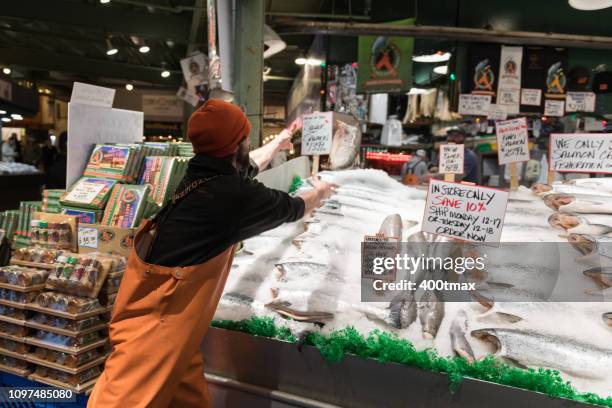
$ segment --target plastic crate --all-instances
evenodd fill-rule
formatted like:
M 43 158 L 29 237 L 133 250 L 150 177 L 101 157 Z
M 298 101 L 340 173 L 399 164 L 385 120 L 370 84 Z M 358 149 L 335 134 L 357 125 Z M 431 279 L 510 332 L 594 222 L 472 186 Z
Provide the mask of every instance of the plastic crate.
M 4 403 L 1 408 L 86 408 L 88 397 L 82 394 L 76 394 L 76 402 L 72 402 L 68 403 L 64 402 L 50 402 L 46 403 L 40 402 L 35 403 L 29 402 Z M 22 377 L 7 373 L 0 372 L 0 387 L 12 387 L 16 388 L 33 387 L 50 387 L 50 386 Z

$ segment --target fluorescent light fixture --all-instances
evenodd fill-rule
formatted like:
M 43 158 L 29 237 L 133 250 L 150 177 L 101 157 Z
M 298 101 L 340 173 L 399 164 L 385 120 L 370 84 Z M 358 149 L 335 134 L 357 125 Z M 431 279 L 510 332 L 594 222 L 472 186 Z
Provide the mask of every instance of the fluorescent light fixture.
M 8 113 L 4 110 L 0 110 L 0 114 L 5 114 Z
M 17 120 L 23 120 L 23 119 L 22 115 L 18 114 L 11 114 L 11 118 Z
M 118 53 L 118 49 L 112 45 L 111 41 L 107 37 L 106 41 L 107 47 L 106 55 L 110 56 L 114 55 Z
M 307 64 L 313 66 L 319 66 L 321 65 L 323 61 L 319 59 L 313 58 L 308 58 L 307 60 Z
M 300 58 L 295 59 L 295 64 L 300 65 L 305 65 L 307 63 L 307 59 L 305 58 L 300 57 Z
M 129 83 L 125 85 L 126 90 L 131 91 L 135 88 L 134 87 L 132 84 Z
M 11 119 L 6 117 L 2 117 L 4 118 L 1 118 L 2 122 L 9 123 L 7 122 L 11 122 Z
M 139 52 L 142 53 L 148 53 L 150 51 L 150 47 L 149 47 L 146 45 L 141 45 L 139 48 Z
M 161 72 L 161 77 L 166 78 L 170 76 L 171 75 L 170 71 L 166 70 L 165 70 Z
M 447 65 L 443 65 L 441 66 L 437 66 L 433 68 L 433 72 L 440 75 L 447 75 L 448 73 L 448 67 Z
M 413 56 L 413 61 L 423 63 L 434 63 L 445 62 L 449 60 L 452 53 L 439 51 L 435 53 L 427 55 Z
M 12 70 L 8 67 L 4 67 L 2 71 L 4 74 L 9 75 L 11 74 Z
M 415 87 L 411 88 L 408 94 L 409 95 L 417 95 L 426 93 L 429 90 L 422 88 L 413 88 Z
M 607 8 L 612 7 L 612 0 L 569 0 L 569 5 L 574 8 L 580 10 L 586 11 L 590 11 L 599 10 Z
M 111 0 L 100 0 L 101 5 L 102 4 L 106 4 L 110 3 Z

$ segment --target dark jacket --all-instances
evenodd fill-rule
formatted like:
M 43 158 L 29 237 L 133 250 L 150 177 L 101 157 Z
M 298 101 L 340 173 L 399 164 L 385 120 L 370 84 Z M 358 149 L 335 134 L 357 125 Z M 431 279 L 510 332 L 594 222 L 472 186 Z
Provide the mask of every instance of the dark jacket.
M 304 215 L 304 201 L 300 198 L 291 197 L 285 192 L 268 188 L 252 178 L 256 173 L 257 169 L 251 169 L 248 175 L 241 176 L 228 160 L 198 155 L 190 160 L 186 176 L 177 190 L 179 192 L 198 178 L 217 177 L 203 184 L 180 201 L 174 208 L 170 208 L 166 216 L 162 217 L 157 238 L 152 247 L 147 262 L 165 266 L 185 266 L 203 263 L 222 252 L 231 245 L 276 227 L 283 223 L 297 220 Z

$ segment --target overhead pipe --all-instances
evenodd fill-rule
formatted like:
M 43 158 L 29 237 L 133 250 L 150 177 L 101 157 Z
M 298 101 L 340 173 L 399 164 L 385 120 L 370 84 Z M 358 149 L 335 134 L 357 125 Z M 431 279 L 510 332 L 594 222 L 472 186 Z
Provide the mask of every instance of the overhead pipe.
M 281 35 L 311 35 L 318 34 L 338 36 L 378 35 L 385 36 L 401 36 L 421 38 L 448 39 L 471 42 L 483 42 L 507 44 L 552 46 L 557 47 L 568 47 L 612 49 L 612 37 L 519 31 L 509 31 L 459 27 L 386 24 L 338 22 L 286 19 L 275 20 L 275 30 Z

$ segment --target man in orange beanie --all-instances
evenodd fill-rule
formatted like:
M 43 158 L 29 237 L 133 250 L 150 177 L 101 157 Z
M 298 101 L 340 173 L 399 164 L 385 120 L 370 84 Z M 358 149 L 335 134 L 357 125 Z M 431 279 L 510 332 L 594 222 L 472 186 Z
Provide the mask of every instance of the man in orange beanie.
M 89 399 L 88 407 L 101 408 L 120 407 L 175 408 L 210 407 L 210 401 L 204 376 L 203 362 L 199 347 L 216 309 L 232 263 L 235 245 L 239 242 L 289 221 L 295 221 L 318 206 L 329 194 L 332 186 L 315 180 L 313 190 L 297 197 L 267 187 L 252 179 L 258 167 L 264 168 L 279 150 L 290 147 L 290 135 L 300 124 L 295 125 L 284 131 L 271 143 L 253 152 L 253 160 L 249 159 L 249 133 L 252 125 L 237 106 L 218 100 L 209 100 L 190 117 L 188 135 L 196 154 L 190 161 L 186 175 L 169 204 L 152 220 L 146 220 L 134 238 L 134 244 L 114 306 L 110 327 L 112 351 Z

